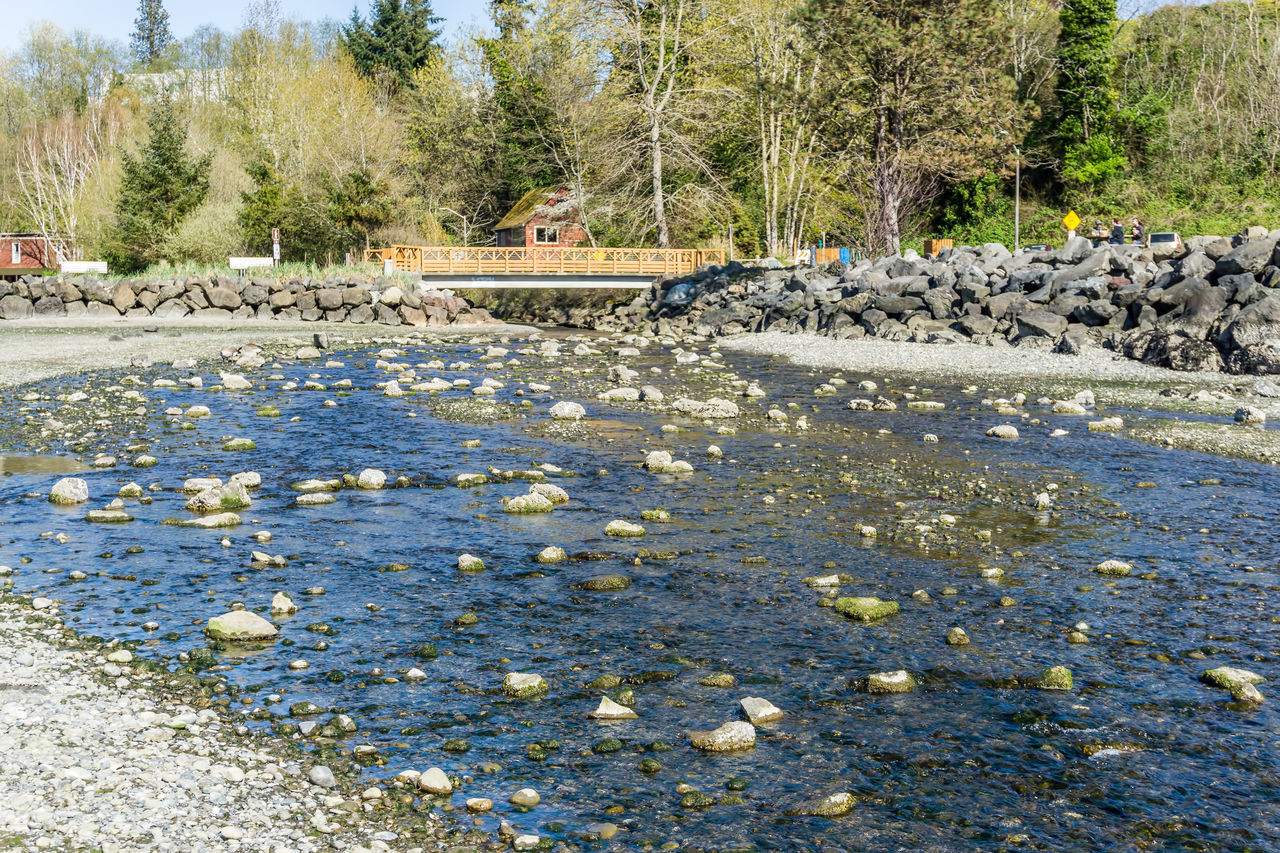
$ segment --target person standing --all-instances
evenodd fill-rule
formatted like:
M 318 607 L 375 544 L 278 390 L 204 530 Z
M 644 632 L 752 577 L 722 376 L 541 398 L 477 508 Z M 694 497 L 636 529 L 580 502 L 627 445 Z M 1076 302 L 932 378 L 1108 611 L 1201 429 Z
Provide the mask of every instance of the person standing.
M 1123 226 L 1118 218 L 1113 218 L 1110 231 L 1109 244 L 1114 245 L 1122 245 L 1125 241 L 1125 232 Z
M 1144 225 L 1138 217 L 1134 217 L 1132 221 L 1131 232 L 1131 239 L 1133 243 L 1140 246 L 1144 244 L 1146 235 Z

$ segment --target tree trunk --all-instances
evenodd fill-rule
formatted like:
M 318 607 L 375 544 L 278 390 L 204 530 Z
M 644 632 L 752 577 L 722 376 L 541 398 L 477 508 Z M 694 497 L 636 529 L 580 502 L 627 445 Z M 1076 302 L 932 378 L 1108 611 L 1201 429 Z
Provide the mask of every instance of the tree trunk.
M 655 115 L 651 115 L 649 140 L 652 168 L 653 198 L 652 203 L 657 244 L 662 249 L 670 246 L 668 225 L 665 210 L 665 201 L 663 189 L 663 155 L 660 123 Z

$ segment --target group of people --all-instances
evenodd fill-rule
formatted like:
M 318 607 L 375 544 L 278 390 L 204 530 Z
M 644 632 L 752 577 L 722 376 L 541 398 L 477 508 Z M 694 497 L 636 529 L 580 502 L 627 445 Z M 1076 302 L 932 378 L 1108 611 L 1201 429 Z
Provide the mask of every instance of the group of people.
M 1113 218 L 1109 229 L 1105 227 L 1102 219 L 1096 220 L 1093 228 L 1088 235 L 1095 245 L 1099 245 L 1104 242 L 1113 245 L 1123 245 L 1126 241 L 1126 231 L 1119 218 Z M 1140 245 L 1144 243 L 1146 238 L 1146 231 L 1144 225 L 1139 218 L 1134 217 L 1129 232 L 1129 239 L 1135 244 Z

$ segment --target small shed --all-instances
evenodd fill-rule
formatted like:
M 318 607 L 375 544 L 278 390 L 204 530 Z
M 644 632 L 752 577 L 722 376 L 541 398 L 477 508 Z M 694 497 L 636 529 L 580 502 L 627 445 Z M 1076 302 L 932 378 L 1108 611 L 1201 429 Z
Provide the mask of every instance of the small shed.
M 22 275 L 55 271 L 62 260 L 61 252 L 53 238 L 37 232 L 10 232 L 0 234 L 0 278 L 15 278 Z
M 587 238 L 582 224 L 580 208 L 572 192 L 564 188 L 551 188 L 531 191 L 521 198 L 494 228 L 496 247 L 575 247 Z

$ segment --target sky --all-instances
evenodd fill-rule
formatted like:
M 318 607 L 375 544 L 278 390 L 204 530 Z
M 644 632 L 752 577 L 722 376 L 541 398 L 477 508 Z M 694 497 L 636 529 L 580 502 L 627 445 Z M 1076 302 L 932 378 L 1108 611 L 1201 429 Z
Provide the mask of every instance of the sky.
M 11 52 L 19 47 L 30 24 L 47 20 L 67 31 L 82 29 L 127 45 L 137 13 L 137 0 L 42 0 L 38 3 L 14 3 L 0 32 L 0 51 Z M 171 30 L 180 41 L 204 23 L 229 31 L 239 29 L 248 0 L 219 0 L 200 2 L 192 0 L 166 0 L 165 5 L 169 13 Z M 346 22 L 355 3 L 351 0 L 280 0 L 284 16 L 317 21 L 329 17 Z M 445 18 L 445 36 L 455 33 L 460 25 L 487 20 L 487 0 L 435 0 L 432 5 L 437 15 Z M 371 0 L 360 0 L 359 4 L 362 14 L 367 14 Z

